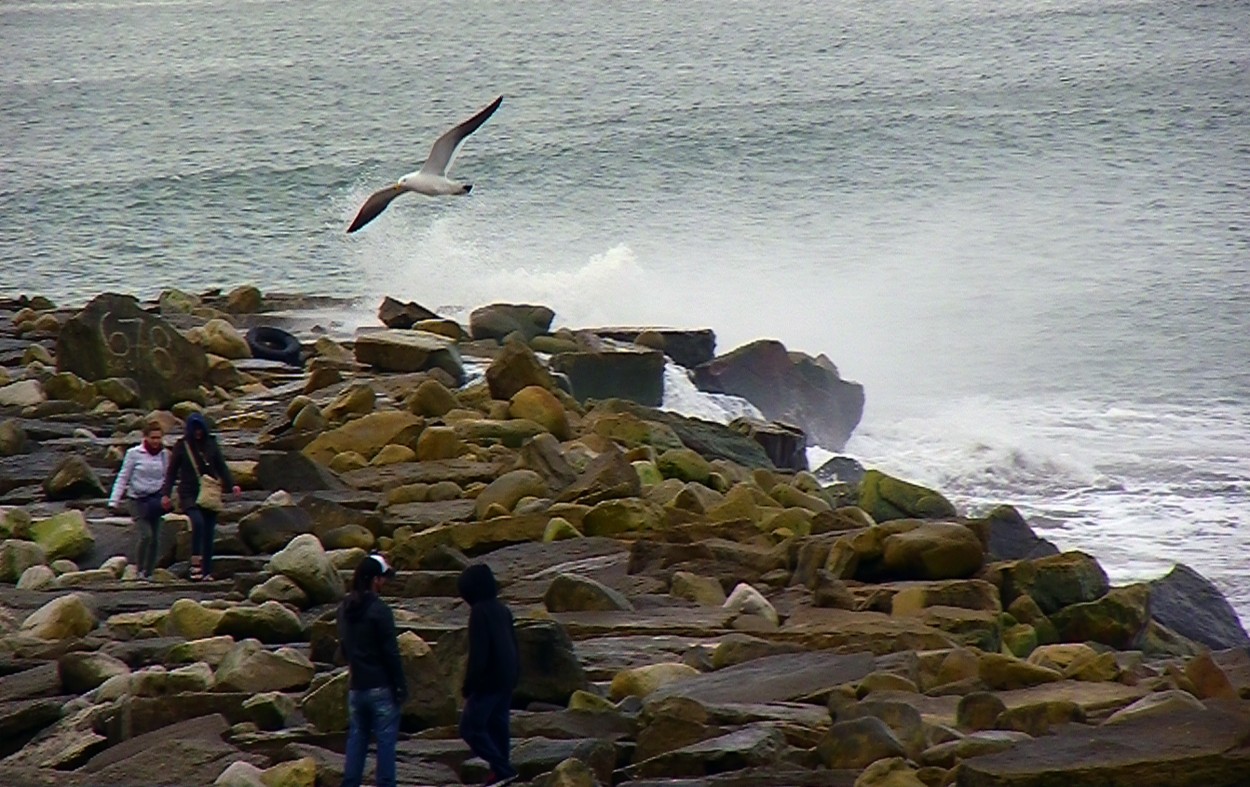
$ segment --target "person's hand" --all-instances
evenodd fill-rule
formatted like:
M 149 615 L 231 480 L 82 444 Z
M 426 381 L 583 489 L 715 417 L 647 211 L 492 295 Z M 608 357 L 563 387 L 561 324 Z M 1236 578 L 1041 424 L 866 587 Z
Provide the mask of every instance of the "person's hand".
M 117 515 L 121 515 L 123 512 L 123 507 L 119 501 L 110 501 L 108 505 L 109 511 Z
M 162 508 L 167 511 L 172 510 L 172 503 L 171 498 L 167 495 L 161 497 L 161 502 Z
M 233 494 L 237 497 L 241 496 L 242 491 L 240 486 L 236 484 L 233 487 Z

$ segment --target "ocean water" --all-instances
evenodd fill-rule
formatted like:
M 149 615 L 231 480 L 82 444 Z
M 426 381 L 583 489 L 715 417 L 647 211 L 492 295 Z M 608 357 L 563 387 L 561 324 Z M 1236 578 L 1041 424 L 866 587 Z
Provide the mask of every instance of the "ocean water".
M 844 376 L 866 385 L 866 415 L 845 451 L 866 464 L 942 489 L 968 512 L 1012 502 L 1059 547 L 1091 551 L 1118 582 L 1156 577 L 1181 560 L 1212 578 L 1250 619 L 1250 13 L 1239 0 L 1192 3 L 1116 0 L 853 0 L 846 2 L 523 3 L 308 0 L 7 0 L 0 16 L 0 293 L 39 293 L 73 304 L 109 288 L 151 297 L 165 287 L 237 286 L 360 297 L 347 322 L 369 323 L 382 294 L 417 301 L 455 317 L 491 300 L 546 302 L 560 325 L 647 324 L 715 328 L 722 351 L 763 336 L 833 359 Z M 436 134 L 502 92 L 504 106 L 464 147 L 453 173 L 476 184 L 471 198 L 439 201 L 406 195 L 357 235 L 342 232 L 366 194 L 419 165 Z M 679 372 L 669 394 L 675 407 L 727 417 L 729 404 L 683 390 Z

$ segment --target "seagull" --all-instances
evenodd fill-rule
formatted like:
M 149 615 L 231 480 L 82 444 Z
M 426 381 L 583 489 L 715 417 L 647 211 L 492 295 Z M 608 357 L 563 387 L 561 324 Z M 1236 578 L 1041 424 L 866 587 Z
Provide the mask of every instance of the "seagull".
M 473 185 L 448 179 L 447 174 L 460 147 L 467 137 L 483 125 L 501 104 L 503 99 L 502 95 L 470 117 L 447 131 L 435 141 L 426 160 L 420 170 L 402 176 L 396 183 L 371 194 L 362 206 L 348 228 L 347 233 L 355 232 L 377 217 L 395 198 L 408 191 L 434 197 L 443 196 L 468 195 Z

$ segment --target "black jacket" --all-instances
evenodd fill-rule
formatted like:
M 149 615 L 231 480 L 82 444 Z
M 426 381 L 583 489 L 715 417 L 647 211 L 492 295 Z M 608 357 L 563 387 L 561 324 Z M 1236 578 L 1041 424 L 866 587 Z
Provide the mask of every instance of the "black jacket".
M 471 606 L 468 629 L 468 657 L 462 693 L 466 697 L 472 694 L 512 692 L 518 684 L 520 671 L 519 651 L 511 612 L 497 597 L 497 584 L 489 567 L 483 564 L 474 564 L 462 571 L 458 586 L 461 597 Z
M 187 420 L 186 433 L 172 448 L 163 488 L 163 495 L 170 496 L 176 483 L 180 509 L 184 511 L 193 506 L 199 493 L 200 475 L 209 475 L 217 478 L 222 482 L 223 492 L 229 492 L 235 484 L 216 440 L 208 433 L 204 417 L 193 413 Z M 195 441 L 192 436 L 196 428 L 203 428 L 206 434 L 203 440 Z M 194 455 L 194 464 L 188 456 L 188 446 Z
M 363 690 L 387 687 L 391 688 L 396 704 L 402 704 L 408 698 L 407 685 L 398 648 L 396 631 L 393 615 L 388 605 L 372 593 L 366 593 L 358 600 L 349 595 L 340 605 L 337 618 L 339 642 L 350 669 L 350 689 Z

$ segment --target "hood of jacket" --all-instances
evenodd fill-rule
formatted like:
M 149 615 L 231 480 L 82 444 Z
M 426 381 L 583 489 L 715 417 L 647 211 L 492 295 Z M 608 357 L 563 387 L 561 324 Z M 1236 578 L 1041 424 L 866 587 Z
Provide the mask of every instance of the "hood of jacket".
M 368 612 L 372 604 L 377 599 L 376 595 L 370 592 L 367 592 L 358 594 L 352 593 L 345 599 L 344 606 L 344 613 L 347 619 L 353 623 L 355 623 L 364 618 Z
M 203 430 L 205 440 L 209 437 L 210 431 L 206 420 L 202 414 L 197 412 L 194 412 L 188 416 L 185 425 L 184 436 L 187 441 L 197 442 L 195 436 L 195 432 L 197 428 Z
M 496 598 L 498 589 L 494 575 L 487 564 L 474 564 L 464 569 L 458 581 L 458 588 L 461 598 L 470 605 Z

